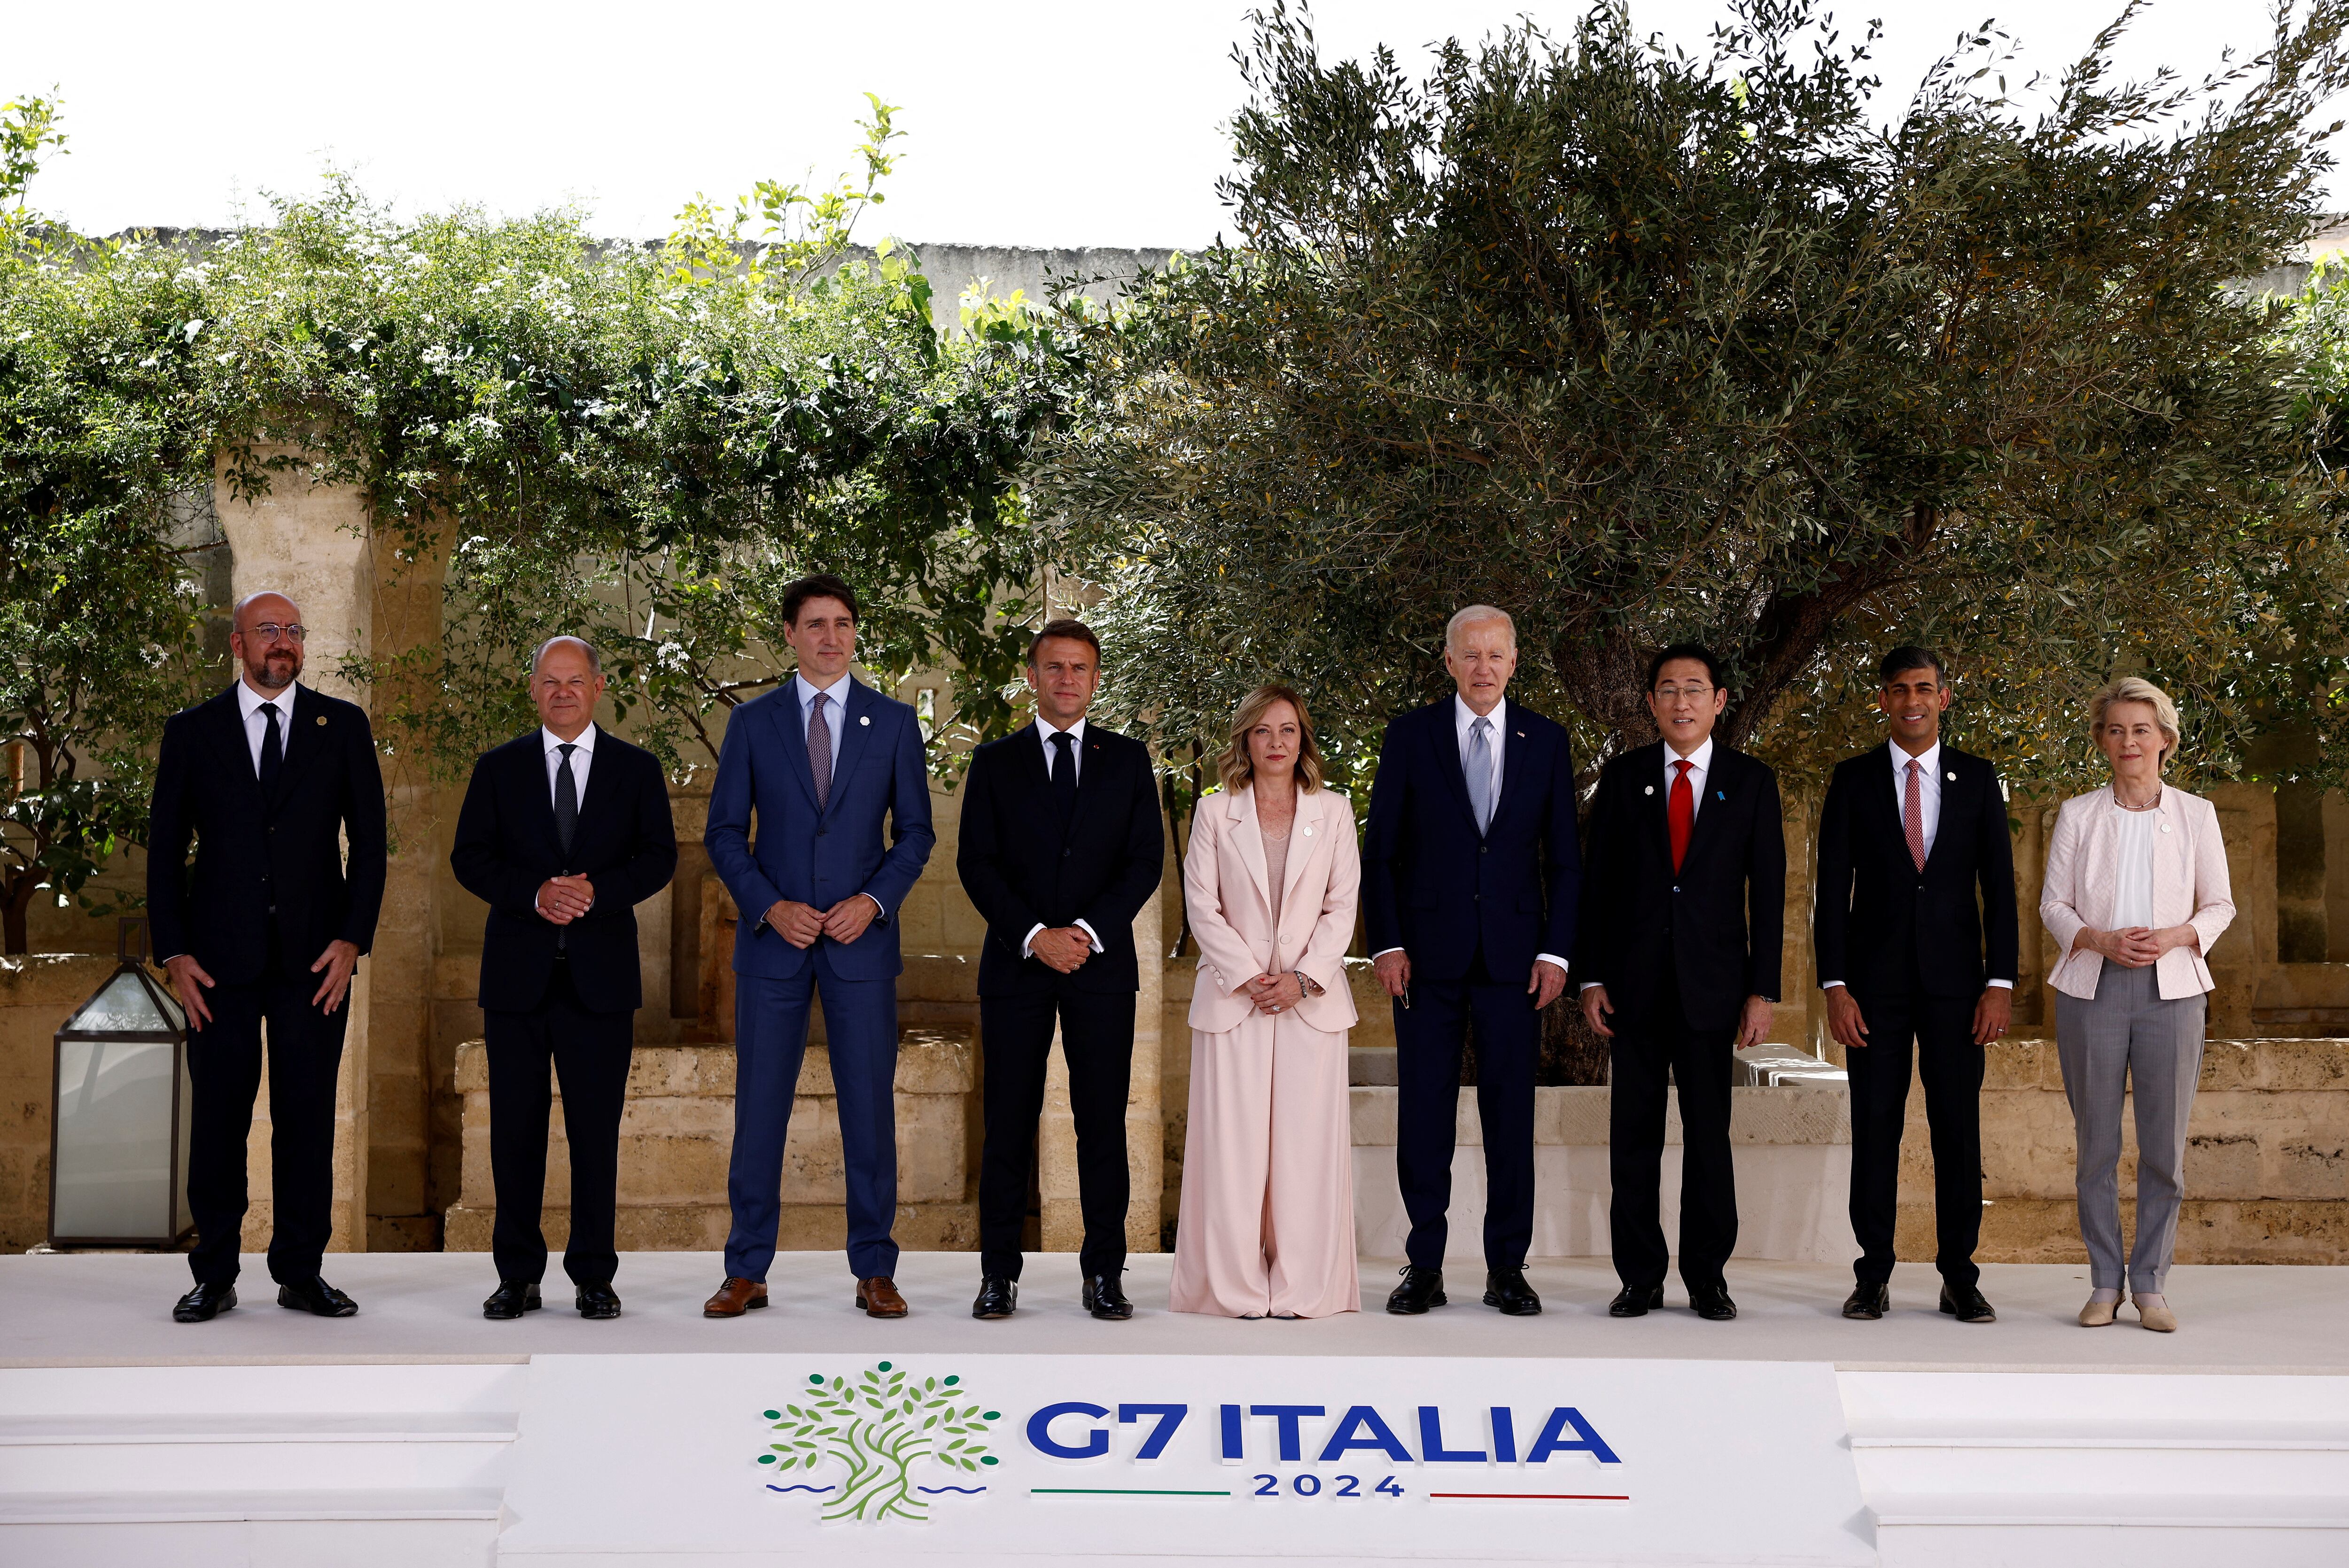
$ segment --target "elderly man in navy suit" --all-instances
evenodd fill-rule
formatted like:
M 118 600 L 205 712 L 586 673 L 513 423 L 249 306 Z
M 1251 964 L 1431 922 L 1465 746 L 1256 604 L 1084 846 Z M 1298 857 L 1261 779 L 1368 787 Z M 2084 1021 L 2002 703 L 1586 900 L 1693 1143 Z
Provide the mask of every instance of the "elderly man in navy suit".
M 1403 1278 L 1386 1304 L 1390 1312 L 1413 1315 L 1445 1304 L 1443 1278 L 1462 1053 L 1473 1019 L 1486 1187 L 1483 1243 L 1487 1272 L 1484 1303 L 1513 1316 L 1538 1314 L 1541 1303 L 1522 1272 L 1534 1225 L 1534 1088 L 1541 1038 L 1538 1014 L 1563 992 L 1575 938 L 1578 875 L 1576 792 L 1568 736 L 1559 725 L 1504 697 L 1517 659 L 1513 621 L 1501 609 L 1477 604 L 1456 613 L 1447 626 L 1444 658 L 1456 695 L 1393 720 L 1387 728 L 1371 798 L 1362 858 L 1362 900 L 1377 978 L 1394 1001 L 1399 1076 L 1397 1171 L 1411 1225 Z
M 704 1305 L 705 1316 L 733 1317 L 768 1304 L 766 1275 L 777 1245 L 782 1157 L 813 998 L 822 999 L 846 1170 L 847 1247 L 857 1306 L 874 1317 L 903 1317 L 908 1310 L 893 1280 L 898 1249 L 891 1236 L 896 1186 L 893 1078 L 896 1059 L 895 978 L 903 970 L 895 917 L 935 844 L 921 733 L 915 711 L 851 677 L 859 607 L 852 588 L 834 576 L 816 574 L 792 584 L 783 593 L 783 637 L 797 654 L 799 671 L 787 686 L 738 707 L 728 724 L 709 810 L 706 847 L 740 910 L 733 965 L 737 978 L 737 1078 L 725 1282 Z

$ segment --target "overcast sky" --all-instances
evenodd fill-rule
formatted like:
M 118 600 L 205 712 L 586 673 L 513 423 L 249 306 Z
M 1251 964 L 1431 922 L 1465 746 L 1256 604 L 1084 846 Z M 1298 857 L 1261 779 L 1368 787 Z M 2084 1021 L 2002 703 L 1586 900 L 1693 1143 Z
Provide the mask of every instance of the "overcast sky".
M 868 89 L 902 107 L 903 157 L 877 229 L 919 241 L 1044 245 L 1200 245 L 1224 224 L 1213 185 L 1229 163 L 1226 125 L 1242 93 L 1230 54 L 1248 6 L 1228 0 L 984 5 L 912 0 L 879 5 L 718 0 L 670 6 L 432 0 L 352 6 L 264 0 L 129 0 L 100 5 L 12 8 L 0 57 L 0 98 L 57 88 L 72 147 L 35 182 L 33 203 L 90 232 L 149 224 L 222 225 L 267 212 L 262 193 L 307 191 L 328 163 L 353 170 L 368 191 L 411 211 L 469 202 L 512 214 L 574 201 L 606 235 L 657 236 L 694 191 L 730 197 L 760 178 L 827 177 L 843 168 Z M 2053 67 L 2075 57 L 2121 0 L 2041 0 L 2001 13 L 1986 0 L 1865 0 L 1837 12 L 1852 26 L 1885 15 L 1892 26 L 1878 54 L 1887 99 L 1900 100 L 1963 27 L 1992 15 L 2020 37 L 2028 64 Z M 1315 13 L 1325 56 L 1358 55 L 1384 41 L 1416 64 L 1431 39 L 1480 36 L 1522 13 L 1562 31 L 1585 7 L 1535 0 L 1323 0 Z M 2137 27 L 2126 63 L 2206 71 L 2227 46 L 2257 50 L 2267 7 L 2249 0 L 2164 0 Z M 1715 0 L 1631 0 L 1637 23 L 1697 50 L 1725 8 Z

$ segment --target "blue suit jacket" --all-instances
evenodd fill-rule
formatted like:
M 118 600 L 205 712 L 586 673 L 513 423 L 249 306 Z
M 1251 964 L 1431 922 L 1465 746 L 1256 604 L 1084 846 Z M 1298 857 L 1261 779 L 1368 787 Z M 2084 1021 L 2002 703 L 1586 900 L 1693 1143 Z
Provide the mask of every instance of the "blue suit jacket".
M 733 962 L 736 974 L 788 979 L 811 963 L 815 948 L 799 949 L 759 922 L 779 898 L 826 907 L 858 892 L 872 895 L 883 913 L 856 942 L 844 945 L 822 937 L 833 971 L 845 981 L 892 978 L 903 971 L 895 917 L 935 844 L 923 744 L 915 710 L 852 679 L 842 716 L 841 751 L 826 808 L 820 815 L 793 686 L 788 684 L 740 707 L 728 721 L 704 838 L 712 862 L 740 910 Z
M 1454 697 L 1392 720 L 1385 734 L 1371 798 L 1362 853 L 1362 896 L 1370 951 L 1403 947 L 1417 978 L 1445 982 L 1467 977 L 1481 945 L 1486 973 L 1496 984 L 1525 985 L 1537 954 L 1572 954 L 1579 879 L 1576 793 L 1568 739 L 1563 727 L 1512 701 L 1505 711 L 1502 793 L 1486 832 L 1479 836 L 1471 808 L 1454 727 Z

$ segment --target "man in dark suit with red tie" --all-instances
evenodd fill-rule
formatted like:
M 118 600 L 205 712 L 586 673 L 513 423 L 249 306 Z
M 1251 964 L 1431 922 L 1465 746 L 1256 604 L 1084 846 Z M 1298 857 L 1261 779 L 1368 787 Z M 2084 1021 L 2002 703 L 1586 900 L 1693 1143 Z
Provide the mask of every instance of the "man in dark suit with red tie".
M 1677 1095 L 1683 1130 L 1680 1266 L 1693 1308 L 1710 1321 L 1736 1316 L 1723 1275 L 1738 1231 L 1729 1130 L 1733 1050 L 1763 1042 L 1780 986 L 1785 861 L 1779 789 L 1770 768 L 1712 738 L 1729 696 L 1721 663 L 1703 646 L 1675 644 L 1651 661 L 1646 701 L 1662 738 L 1615 758 L 1604 769 L 1592 803 L 1577 967 L 1587 1020 L 1612 1043 L 1610 1110 L 1611 1234 L 1621 1289 L 1609 1307 L 1614 1316 L 1638 1316 L 1661 1305 L 1670 1259 L 1658 1210 L 1669 1083 Z
M 482 1305 L 485 1317 L 511 1320 L 538 1307 L 548 1248 L 540 1225 L 551 1108 L 550 1067 L 561 1081 L 571 1175 L 569 1231 L 564 1262 L 583 1318 L 617 1318 L 616 1224 L 617 1148 L 641 986 L 635 906 L 668 884 L 678 854 L 666 780 L 656 758 L 594 724 L 595 707 L 605 686 L 596 649 L 577 637 L 556 636 L 536 650 L 528 688 L 543 725 L 479 758 L 460 815 L 450 858 L 457 880 L 488 904 L 480 978 L 491 1104 L 491 1159 L 497 1202 L 492 1248 L 501 1283 Z
M 1941 745 L 1939 727 L 1952 696 L 1939 655 L 1925 647 L 1900 646 L 1882 661 L 1878 703 L 1891 730 L 1889 742 L 1837 767 L 1821 813 L 1814 919 L 1816 960 L 1832 1035 L 1846 1047 L 1853 1134 L 1850 1215 L 1861 1253 L 1844 1316 L 1874 1321 L 1889 1309 L 1897 1213 L 1899 1162 L 1913 1063 L 1923 1086 L 1932 1148 L 1941 1311 L 1971 1324 L 1995 1321 L 1972 1256 L 1980 1236 L 1982 1190 L 1979 1099 L 1987 1045 L 2007 1032 L 2020 952 L 2006 793 L 1991 762 Z
M 387 814 L 379 769 L 365 710 L 299 685 L 306 634 L 295 603 L 279 593 L 249 593 L 234 605 L 230 648 L 241 669 L 229 691 L 173 716 L 164 727 L 151 805 L 148 896 L 156 948 L 194 1033 L 188 1054 L 192 1092 L 188 1198 L 199 1238 L 189 1260 L 195 1284 L 174 1306 L 176 1322 L 203 1322 L 235 1305 L 242 1225 L 247 1206 L 247 1139 L 263 1069 L 265 1022 L 272 1133 L 273 1231 L 267 1263 L 282 1305 L 335 1318 L 356 1315 L 356 1303 L 319 1277 L 332 1227 L 334 1110 L 352 973 L 371 943 L 387 879 Z

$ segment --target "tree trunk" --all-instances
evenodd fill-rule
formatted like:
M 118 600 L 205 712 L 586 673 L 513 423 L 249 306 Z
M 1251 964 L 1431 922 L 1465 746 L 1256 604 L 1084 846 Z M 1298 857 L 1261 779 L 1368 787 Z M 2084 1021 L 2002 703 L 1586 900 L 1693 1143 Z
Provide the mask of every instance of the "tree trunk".
M 0 902 L 0 954 L 16 956 L 28 954 L 27 914 L 32 899 L 38 890 L 35 874 L 28 869 L 7 880 L 5 902 Z

